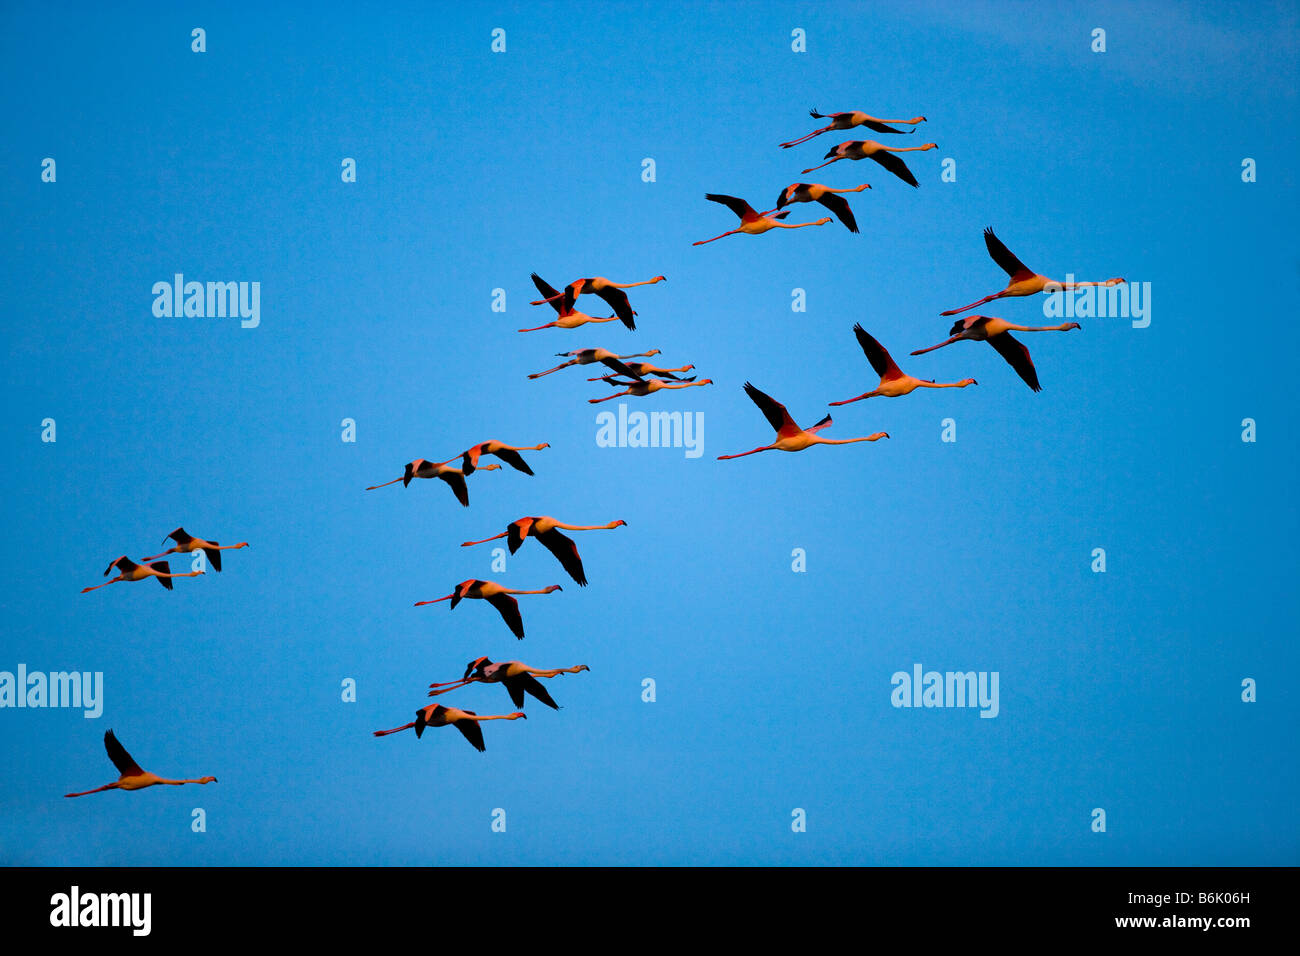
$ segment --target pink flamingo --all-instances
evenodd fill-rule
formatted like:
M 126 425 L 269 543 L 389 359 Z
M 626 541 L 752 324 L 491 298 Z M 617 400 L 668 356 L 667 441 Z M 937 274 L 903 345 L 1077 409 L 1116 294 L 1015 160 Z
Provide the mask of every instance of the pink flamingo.
M 860 345 L 875 372 L 880 376 L 880 383 L 877 388 L 851 399 L 828 403 L 832 406 L 841 406 L 872 397 L 898 397 L 909 394 L 917 388 L 961 388 L 978 384 L 974 378 L 964 379 L 956 383 L 936 383 L 932 380 L 921 380 L 902 372 L 898 367 L 886 349 L 859 324 L 855 324 L 854 331 Z
M 989 256 L 1008 274 L 1010 281 L 1006 288 L 999 292 L 988 295 L 964 307 L 945 311 L 939 314 L 946 316 L 955 315 L 1003 297 L 1019 297 L 1032 295 L 1044 291 L 1049 285 L 1056 289 L 1069 290 L 1089 286 L 1108 287 L 1124 283 L 1124 278 L 1113 278 L 1100 282 L 1059 282 L 1031 271 L 997 238 L 991 228 L 985 228 L 984 237 Z
M 919 355 L 963 340 L 986 341 L 995 348 L 1032 390 L 1038 393 L 1041 389 L 1034 365 L 1027 348 L 1018 340 L 1009 334 L 1009 330 L 1024 331 L 1065 331 L 1082 328 L 1078 323 L 1072 322 L 1057 326 L 1041 327 L 1032 327 L 1010 323 L 1000 318 L 972 315 L 956 321 L 950 331 L 951 338 L 934 346 L 914 351 L 911 355 Z
M 622 284 L 615 283 L 603 277 L 584 278 L 573 281 L 567 286 L 562 294 L 553 290 L 542 289 L 542 284 L 537 285 L 545 298 L 531 302 L 531 306 L 551 303 L 562 297 L 563 301 L 563 308 L 566 312 L 573 310 L 577 296 L 590 293 L 599 296 L 615 310 L 616 315 L 629 330 L 635 330 L 634 312 L 631 307 L 628 297 L 622 290 L 666 281 L 666 277 L 661 275 L 646 281 Z
M 568 673 L 574 674 L 591 670 L 587 665 L 578 665 L 570 668 L 540 669 L 530 667 L 519 661 L 493 662 L 486 657 L 481 657 L 468 664 L 462 679 L 458 681 L 430 684 L 429 697 L 438 696 L 471 683 L 500 683 L 504 685 L 516 707 L 524 707 L 525 692 L 553 709 L 560 709 L 543 686 L 536 678 L 551 678 Z
M 813 222 L 794 224 L 786 224 L 779 221 L 789 214 L 789 210 L 772 215 L 757 213 L 745 200 L 720 194 L 706 194 L 707 200 L 725 205 L 741 219 L 741 226 L 709 239 L 693 242 L 694 246 L 702 245 L 733 234 L 759 235 L 775 228 L 794 229 L 810 226 L 818 226 L 831 222 L 829 216 Z
M 569 329 L 592 323 L 598 324 L 620 320 L 617 315 L 604 318 L 594 318 L 571 307 L 563 295 L 548 284 L 536 273 L 532 273 L 531 277 L 539 292 L 549 297 L 541 301 L 548 302 L 554 309 L 559 317 L 557 320 L 534 328 L 518 329 L 519 332 L 528 332 L 552 328 Z
M 526 715 L 521 712 L 504 715 L 479 716 L 475 712 L 436 704 L 430 704 L 417 710 L 415 721 L 387 730 L 374 731 L 373 735 L 377 737 L 388 735 L 415 728 L 417 738 L 421 737 L 426 727 L 454 726 L 480 753 L 486 750 L 479 722 L 491 720 L 507 720 L 526 719 Z
M 868 183 L 849 189 L 835 189 L 819 184 L 796 183 L 785 188 L 779 196 L 776 208 L 779 210 L 792 203 L 818 202 L 829 210 L 853 233 L 859 232 L 853 212 L 847 201 L 839 194 L 857 192 L 872 188 Z
M 830 114 L 820 114 L 814 107 L 809 114 L 814 119 L 828 118 L 832 120 L 830 125 L 812 132 L 796 140 L 780 144 L 780 148 L 791 148 L 826 132 L 834 130 L 845 130 L 859 126 L 865 126 L 872 131 L 889 134 L 914 133 L 916 129 L 900 130 L 885 124 L 892 123 L 914 126 L 926 121 L 926 117 L 920 116 L 909 119 L 879 119 L 859 111 L 842 112 Z
M 557 353 L 557 357 L 571 357 L 570 360 L 555 367 L 541 372 L 529 374 L 528 379 L 536 379 L 574 365 L 586 365 L 599 362 L 616 372 L 632 378 L 640 377 L 631 368 L 623 363 L 622 359 L 641 357 L 652 357 L 661 353 L 657 348 L 643 353 L 634 353 L 627 355 L 618 355 L 601 348 L 590 348 L 562 353 Z
M 602 525 L 581 526 L 564 523 L 549 516 L 525 516 L 511 523 L 506 531 L 482 540 L 462 542 L 462 547 L 474 546 L 507 537 L 510 554 L 514 554 L 530 535 L 535 538 L 557 558 L 563 567 L 580 586 L 587 586 L 587 581 L 580 556 L 573 540 L 556 529 L 576 531 L 613 529 L 628 524 L 624 519 L 618 519 Z
M 171 785 L 198 784 L 203 785 L 218 781 L 215 776 L 207 776 L 196 779 L 176 780 L 162 778 L 152 773 L 142 770 L 117 739 L 111 729 L 104 733 L 104 743 L 109 757 L 119 771 L 120 776 L 117 781 L 88 791 L 76 793 L 67 793 L 64 797 L 77 797 L 114 789 L 133 791 L 160 784 Z
M 170 578 L 199 576 L 205 573 L 204 571 L 195 571 L 184 573 L 171 573 L 168 562 L 161 561 L 146 565 L 137 564 L 125 556 L 121 556 L 110 564 L 104 573 L 104 577 L 116 568 L 119 572 L 118 576 L 101 585 L 83 588 L 81 593 L 87 593 L 114 583 L 139 581 L 151 577 L 157 578 L 160 584 L 169 590 L 174 589 Z
M 832 425 L 831 416 L 827 416 L 815 425 L 804 430 L 794 422 L 783 405 L 747 382 L 744 387 L 746 393 L 759 408 L 776 431 L 776 440 L 771 444 L 742 453 L 718 456 L 718 460 L 733 459 L 769 450 L 780 450 L 790 452 L 801 451 L 815 444 L 846 444 L 866 441 L 870 442 L 889 437 L 884 431 L 864 437 L 836 440 L 822 438 L 816 433 Z
M 611 376 L 603 380 L 615 387 L 623 387 L 624 390 L 599 399 L 588 399 L 589 403 L 598 403 L 625 396 L 634 396 L 643 397 L 660 390 L 704 386 L 714 384 L 710 378 L 698 381 L 686 380 L 671 382 L 658 379 L 653 379 L 638 381 L 621 381 Z
M 424 459 L 417 459 L 405 465 L 405 471 L 403 476 L 381 484 L 367 487 L 367 491 L 385 487 L 400 481 L 406 488 L 413 479 L 440 479 L 450 486 L 459 502 L 468 508 L 469 503 L 467 485 L 465 478 L 466 472 L 451 467 L 445 464 L 434 463 Z M 495 464 L 480 465 L 476 470 L 487 471 L 497 470 L 502 466 Z
M 540 590 L 526 590 L 508 589 L 496 582 L 473 579 L 469 579 L 458 584 L 452 593 L 438 599 L 416 602 L 416 607 L 434 604 L 450 599 L 450 608 L 454 609 L 462 599 L 483 599 L 496 608 L 515 636 L 522 641 L 524 637 L 524 628 L 517 601 L 512 595 L 548 594 L 562 589 L 560 585 L 552 585 Z
M 919 187 L 919 184 L 903 160 L 892 154 L 907 151 L 925 151 L 937 148 L 937 144 L 929 143 L 916 147 L 891 148 L 874 141 L 865 140 L 843 142 L 827 153 L 825 157 L 828 161 L 821 164 L 801 171 L 805 174 L 842 160 L 860 160 L 866 158 L 871 159 L 913 187 Z
M 209 541 L 189 535 L 183 528 L 178 528 L 166 537 L 176 542 L 175 546 L 153 556 L 141 559 L 145 561 L 152 561 L 172 553 L 190 553 L 196 550 L 203 550 L 208 561 L 216 572 L 222 572 L 220 551 L 228 549 L 241 549 L 249 546 L 247 542 L 243 542 L 233 545 L 221 546 L 215 541 Z

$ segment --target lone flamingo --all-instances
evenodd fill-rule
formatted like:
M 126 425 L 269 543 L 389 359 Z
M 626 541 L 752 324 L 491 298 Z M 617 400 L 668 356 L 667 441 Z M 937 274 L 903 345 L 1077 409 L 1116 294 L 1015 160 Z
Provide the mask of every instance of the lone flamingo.
M 592 323 L 605 323 L 620 320 L 617 315 L 604 318 L 595 318 L 579 311 L 566 304 L 564 296 L 547 283 L 536 273 L 532 273 L 531 278 L 540 293 L 549 297 L 541 301 L 549 302 L 559 316 L 558 320 L 536 327 L 517 330 L 522 333 L 552 328 L 569 329 Z
M 830 125 L 812 132 L 796 140 L 780 144 L 780 148 L 789 148 L 798 145 L 823 133 L 834 130 L 844 130 L 860 126 L 864 126 L 873 131 L 880 133 L 914 133 L 916 129 L 901 130 L 890 127 L 887 123 L 895 123 L 914 126 L 926 121 L 926 117 L 920 116 L 909 119 L 879 119 L 859 111 L 842 112 L 830 114 L 820 114 L 814 107 L 809 114 L 814 119 L 828 118 L 832 120 Z
M 468 476 L 478 469 L 478 460 L 483 455 L 492 455 L 502 460 L 516 470 L 531 476 L 535 474 L 518 452 L 525 450 L 541 450 L 550 447 L 549 443 L 542 443 L 532 446 L 510 446 L 496 440 L 491 440 L 475 445 L 461 454 L 441 463 L 445 465 L 459 457 L 462 462 L 461 469 L 464 475 Z
M 839 406 L 876 396 L 893 398 L 909 394 L 918 388 L 961 388 L 978 384 L 974 378 L 968 378 L 955 383 L 936 383 L 932 380 L 921 380 L 902 372 L 898 367 L 886 349 L 859 324 L 855 324 L 854 331 L 860 345 L 875 372 L 880 376 L 880 384 L 876 389 L 847 400 L 830 402 L 830 406 Z
M 145 565 L 137 564 L 125 556 L 121 556 L 110 564 L 104 573 L 104 577 L 116 568 L 119 572 L 118 576 L 100 585 L 83 588 L 81 593 L 87 593 L 114 583 L 126 581 L 138 581 L 151 577 L 157 578 L 160 584 L 169 590 L 174 589 L 170 578 L 199 576 L 205 573 L 204 571 L 195 571 L 184 573 L 171 573 L 168 562 L 160 561 Z
M 450 486 L 459 502 L 468 508 L 469 503 L 467 485 L 465 478 L 466 472 L 451 467 L 445 464 L 434 463 L 424 459 L 417 459 L 405 465 L 405 471 L 403 476 L 381 484 L 367 487 L 367 491 L 385 487 L 400 481 L 406 488 L 412 479 L 424 479 L 439 478 Z M 492 471 L 502 467 L 496 464 L 479 465 L 475 470 Z
M 526 715 L 521 712 L 504 715 L 478 716 L 475 712 L 436 704 L 430 704 L 416 711 L 416 720 L 392 729 L 372 732 L 377 737 L 397 733 L 411 728 L 415 729 L 417 738 L 421 737 L 426 727 L 455 726 L 470 743 L 481 753 L 486 750 L 479 722 L 491 720 L 507 720 L 526 719 Z
M 652 357 L 661 353 L 659 349 L 653 349 L 647 352 L 618 355 L 601 348 L 591 348 L 563 353 L 556 353 L 558 357 L 573 356 L 570 360 L 555 367 L 541 372 L 529 374 L 528 379 L 536 379 L 574 365 L 586 365 L 600 362 L 616 372 L 634 378 L 640 377 L 628 366 L 622 363 L 622 359 L 641 357 Z
M 830 218 L 826 217 L 814 222 L 795 224 L 785 224 L 779 221 L 789 214 L 788 210 L 774 215 L 758 214 L 744 199 L 718 194 L 706 194 L 707 200 L 725 205 L 741 219 L 741 226 L 712 238 L 694 242 L 694 246 L 702 245 L 733 234 L 742 233 L 749 235 L 758 235 L 775 228 L 794 229 L 810 226 L 818 226 L 831 222 Z
M 796 183 L 786 187 L 779 196 L 776 208 L 779 210 L 792 203 L 817 202 L 828 209 L 853 233 L 859 232 L 855 218 L 847 201 L 837 194 L 859 192 L 871 188 L 870 184 L 863 184 L 850 189 L 833 189 L 820 184 Z
M 220 551 L 228 549 L 240 549 L 248 547 L 248 542 L 243 542 L 233 545 L 221 546 L 215 541 L 209 541 L 189 535 L 183 528 L 178 528 L 165 538 L 176 542 L 175 546 L 153 556 L 141 559 L 145 561 L 152 561 L 172 553 L 189 553 L 200 549 L 204 551 L 208 561 L 217 573 L 222 571 Z
M 718 460 L 732 459 L 768 450 L 780 450 L 790 452 L 801 451 L 815 444 L 844 444 L 877 440 L 890 437 L 886 432 L 879 432 L 865 437 L 837 440 L 821 438 L 817 433 L 833 424 L 830 414 L 808 429 L 801 429 L 792 419 L 783 405 L 747 382 L 744 386 L 745 392 L 763 413 L 776 432 L 776 440 L 771 444 L 742 453 L 718 456 Z
M 675 380 L 682 380 L 673 373 L 690 371 L 696 367 L 692 364 L 675 368 L 663 368 L 644 362 L 628 362 L 623 364 L 637 377 L 653 376 Z M 614 377 L 616 373 L 591 378 L 587 381 L 606 381 Z
M 1041 389 L 1034 365 L 1027 348 L 1018 340 L 1009 334 L 1009 330 L 1033 332 L 1042 331 L 1065 331 L 1082 328 L 1078 323 L 1072 322 L 1057 326 L 1035 327 L 1013 324 L 1000 318 L 972 315 L 956 321 L 950 331 L 951 338 L 934 346 L 914 351 L 911 355 L 919 355 L 965 339 L 976 341 L 986 341 L 995 348 L 1032 390 L 1038 393 Z
M 625 396 L 634 396 L 643 397 L 660 390 L 702 386 L 714 384 L 711 379 L 696 381 L 690 379 L 671 382 L 658 379 L 653 379 L 623 382 L 611 376 L 603 379 L 615 387 L 623 387 L 624 390 L 602 398 L 594 399 L 588 399 L 589 403 L 598 403 Z
M 458 584 L 452 593 L 441 598 L 415 603 L 416 607 L 439 603 L 448 599 L 453 610 L 462 599 L 483 599 L 496 608 L 515 636 L 521 641 L 524 637 L 523 621 L 518 608 L 518 601 L 510 595 L 548 594 L 563 589 L 558 585 L 552 585 L 540 590 L 526 590 L 508 589 L 495 582 L 473 579 L 469 579 Z
M 1125 278 L 1113 278 L 1100 282 L 1059 282 L 1031 271 L 997 238 L 991 228 L 984 228 L 984 238 L 990 257 L 1011 277 L 1008 286 L 1002 291 L 988 295 L 967 306 L 942 312 L 944 316 L 956 315 L 1002 297 L 1017 297 L 1033 295 L 1044 290 L 1049 285 L 1056 289 L 1069 290 L 1089 286 L 1108 287 L 1124 283 Z
M 549 293 L 538 284 L 539 289 L 545 298 L 531 302 L 530 305 L 542 305 L 562 297 L 564 311 L 573 310 L 577 296 L 590 293 L 599 296 L 615 310 L 616 315 L 629 330 L 635 330 L 634 312 L 631 307 L 628 297 L 622 290 L 666 281 L 666 277 L 661 275 L 645 281 L 621 284 L 613 282 L 603 277 L 584 278 L 575 280 L 567 286 L 562 294 L 550 289 Z
M 517 661 L 493 662 L 485 656 L 469 663 L 461 680 L 439 684 L 431 684 L 428 696 L 438 696 L 472 683 L 503 683 L 516 707 L 524 707 L 525 692 L 553 709 L 560 709 L 536 677 L 551 678 L 568 673 L 574 674 L 591 670 L 587 665 L 578 665 L 570 668 L 542 669 L 533 668 Z
M 907 151 L 925 151 L 937 148 L 937 144 L 929 143 L 916 147 L 891 148 L 874 141 L 865 140 L 843 142 L 827 153 L 825 157 L 828 161 L 801 172 L 805 174 L 842 160 L 860 160 L 866 158 L 871 159 L 913 187 L 920 185 L 903 160 L 892 154 Z
M 516 520 L 509 525 L 506 531 L 479 541 L 466 541 L 460 546 L 468 547 L 507 537 L 510 554 L 515 554 L 528 536 L 533 536 L 556 557 L 575 582 L 586 587 L 587 581 L 580 556 L 574 541 L 556 529 L 576 531 L 613 529 L 628 524 L 624 520 L 618 519 L 602 525 L 581 526 L 564 523 L 549 516 L 527 516 Z
M 117 781 L 88 791 L 76 793 L 67 793 L 64 797 L 77 797 L 113 789 L 133 791 L 160 784 L 171 785 L 198 784 L 202 785 L 218 781 L 215 776 L 207 776 L 196 779 L 176 780 L 162 778 L 152 773 L 142 770 L 120 743 L 111 729 L 104 733 L 104 743 L 109 757 L 119 771 L 120 776 Z

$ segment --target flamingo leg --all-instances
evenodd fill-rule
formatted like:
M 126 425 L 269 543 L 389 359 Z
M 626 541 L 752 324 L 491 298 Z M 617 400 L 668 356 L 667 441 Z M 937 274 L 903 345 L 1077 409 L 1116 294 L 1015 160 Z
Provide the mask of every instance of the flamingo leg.
M 724 455 L 718 456 L 718 460 L 722 460 L 738 458 L 773 449 L 775 445 L 767 445 L 747 452 L 730 455 Z
M 846 157 L 836 157 L 816 166 L 803 170 L 801 174 L 806 174 L 829 165 L 833 163 L 845 158 Z
M 631 390 L 629 389 L 624 391 L 615 393 L 604 398 L 594 399 L 588 399 L 589 403 L 598 403 L 629 395 L 631 394 Z
M 373 735 L 377 737 L 393 734 L 415 727 L 415 722 L 413 721 L 398 727 L 387 730 L 373 731 Z
M 879 388 L 847 400 L 838 401 L 827 403 L 831 406 L 840 406 L 849 404 L 871 397 L 879 395 Z
M 509 532 L 503 532 L 488 538 L 477 541 L 469 541 L 463 542 L 461 546 L 463 547 L 476 545 L 499 539 L 507 536 Z
M 374 490 L 402 481 L 402 476 L 391 481 L 374 486 L 369 486 L 364 490 Z M 153 559 L 144 559 L 148 561 Z M 155 557 L 162 557 L 160 555 Z M 169 553 L 168 551 L 163 553 Z
M 414 606 L 416 607 L 434 604 L 451 599 L 454 595 L 454 593 L 438 599 L 426 601 L 416 602 Z
M 118 576 L 103 584 L 96 586 L 84 588 L 80 593 L 88 593 L 92 591 L 124 580 L 123 576 Z
M 692 245 L 696 246 L 709 243 L 733 234 L 737 234 L 742 230 L 738 229 L 735 229 L 709 239 L 693 242 Z
M 824 128 L 816 130 L 808 134 L 793 141 L 780 144 L 780 148 L 789 148 L 800 144 L 823 133 L 835 129 L 833 124 Z
M 967 337 L 962 334 L 958 334 L 945 341 L 933 346 L 911 352 L 910 355 L 918 355 L 944 347 Z
M 77 797 L 87 795 L 112 789 L 117 789 L 120 785 L 116 782 L 114 782 L 88 791 L 76 793 L 68 793 L 63 796 L 68 797 Z
M 578 364 L 576 359 L 542 372 L 529 374 L 528 379 L 536 379 L 568 367 L 574 364 Z
M 940 315 L 947 316 L 955 315 L 978 307 L 986 303 L 1003 297 L 1004 293 L 1001 292 L 988 295 L 975 302 L 960 308 L 945 311 L 940 313 Z
M 553 321 L 542 326 L 530 328 L 519 329 L 518 332 L 528 332 L 542 330 L 558 326 L 558 321 Z

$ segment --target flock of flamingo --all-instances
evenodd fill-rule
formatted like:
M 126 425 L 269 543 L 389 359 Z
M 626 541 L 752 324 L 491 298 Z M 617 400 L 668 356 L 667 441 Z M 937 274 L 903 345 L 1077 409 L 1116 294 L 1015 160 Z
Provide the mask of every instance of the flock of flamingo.
M 665 282 L 663 274 L 641 282 L 615 283 L 604 277 L 579 278 L 557 291 L 535 272 L 530 276 L 541 297 L 529 305 L 551 306 L 556 320 L 518 332 L 574 328 L 617 321 L 636 331 L 636 313 L 625 290 Z M 601 347 L 557 353 L 563 363 L 527 376 L 533 381 L 570 367 L 599 364 L 609 371 L 588 380 L 621 390 L 587 401 L 598 403 L 625 396 L 644 397 L 660 391 L 712 385 L 712 379 L 680 376 L 696 368 L 692 363 L 671 368 L 630 360 L 658 356 L 659 349 L 620 355 Z M 758 235 L 777 229 L 791 230 L 831 223 L 831 217 L 795 224 L 784 223 L 792 204 L 817 202 L 854 234 L 860 230 L 846 196 L 873 188 L 867 183 L 841 188 L 799 181 L 781 189 L 775 209 L 760 213 L 742 198 L 716 193 L 706 193 L 706 200 L 726 206 L 740 219 L 739 227 L 692 244 L 698 247 L 734 234 Z M 407 463 L 402 476 L 364 489 L 368 491 L 414 480 L 436 478 L 446 483 L 462 506 L 469 506 L 468 478 L 476 472 L 500 470 L 504 465 L 530 476 L 535 474 L 519 452 L 546 450 L 548 443 L 517 447 L 490 439 L 438 463 L 420 458 Z M 914 357 L 966 340 L 988 342 L 1034 392 L 1042 390 L 1029 350 L 1010 332 L 1066 331 L 1081 328 L 1075 321 L 1053 326 L 1027 326 L 984 315 L 968 315 L 953 324 L 945 341 L 911 352 Z M 470 662 L 459 680 L 429 684 L 428 697 L 436 697 L 473 683 L 503 683 L 515 708 L 523 708 L 526 694 L 555 710 L 559 708 L 540 680 L 590 670 L 586 665 L 541 670 L 516 661 L 495 662 L 481 656 Z M 567 524 L 549 516 L 524 516 L 491 537 L 462 543 L 465 548 L 504 538 L 512 555 L 532 536 L 550 552 L 577 586 L 589 583 L 574 539 L 561 532 L 611 530 L 627 524 L 621 519 L 597 525 Z M 771 450 L 798 452 L 819 444 L 837 445 L 877 441 L 891 436 L 882 431 L 862 437 L 834 440 L 819 434 L 833 424 L 829 414 L 809 428 L 800 427 L 782 404 L 747 381 L 742 388 L 776 433 L 773 442 L 748 451 L 718 456 L 723 461 Z M 221 572 L 221 550 L 247 548 L 247 542 L 226 546 L 190 535 L 179 527 L 168 536 L 174 546 L 137 564 L 124 555 L 111 562 L 104 576 L 117 569 L 119 575 L 82 593 L 112 584 L 155 578 L 170 591 L 173 578 L 203 575 L 203 569 L 173 574 L 163 556 L 203 551 L 213 570 Z M 983 235 L 989 257 L 1010 277 L 1007 286 L 968 305 L 940 313 L 954 316 L 998 299 L 1029 296 L 1046 291 L 1123 284 L 1122 277 L 1096 282 L 1061 282 L 1032 271 L 1000 241 L 990 228 Z M 875 397 L 898 398 L 923 388 L 964 388 L 978 383 L 973 377 L 945 384 L 904 374 L 885 347 L 858 323 L 852 331 L 880 384 L 856 397 L 827 403 L 836 407 Z M 562 590 L 559 583 L 532 590 L 508 588 L 496 582 L 471 578 L 457 583 L 447 596 L 416 602 L 416 608 L 448 601 L 452 610 L 465 600 L 483 600 L 494 608 L 516 639 L 524 639 L 524 625 L 516 595 L 543 595 Z M 413 729 L 419 738 L 427 727 L 454 726 L 480 752 L 486 751 L 481 722 L 525 719 L 524 711 L 481 716 L 473 711 L 434 703 L 418 708 L 414 721 L 373 734 L 378 737 Z M 869 159 L 912 188 L 920 184 L 898 153 L 935 150 L 935 142 L 913 147 L 889 147 L 870 139 L 842 142 L 825 154 L 823 163 L 801 171 L 805 174 L 842 161 Z M 831 123 L 779 146 L 788 150 L 828 132 L 862 127 L 879 134 L 910 134 L 927 118 L 881 119 L 858 111 L 822 114 L 813 109 L 809 115 Z M 167 780 L 141 770 L 109 729 L 104 736 L 105 748 L 121 775 L 116 782 L 71 797 L 113 789 L 136 790 L 159 784 L 207 784 L 217 779 Z M 592 294 L 605 302 L 614 314 L 598 318 L 577 310 L 578 297 Z M 503 463 L 479 464 L 482 456 L 493 456 Z

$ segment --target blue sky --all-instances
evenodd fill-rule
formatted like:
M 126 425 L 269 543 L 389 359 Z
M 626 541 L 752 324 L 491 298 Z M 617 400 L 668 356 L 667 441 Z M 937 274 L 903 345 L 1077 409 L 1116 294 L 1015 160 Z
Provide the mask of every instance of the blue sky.
M 0 793 L 0 862 L 22 864 L 1294 864 L 1298 861 L 1294 430 L 1296 131 L 1297 16 L 1293 5 L 744 4 L 322 5 L 261 5 L 6 5 L 0 15 L 0 71 L 17 98 L 0 116 L 6 348 L 2 669 L 103 671 L 104 716 L 62 709 L 0 709 L 4 780 Z M 1024 334 L 1045 389 L 1033 394 L 986 344 L 905 357 L 946 337 L 942 312 L 1002 287 L 979 234 L 986 224 L 1038 271 L 1151 283 L 1151 325 L 1085 318 L 1080 332 Z M 715 386 L 628 400 L 630 409 L 702 412 L 705 450 L 600 448 L 587 368 L 528 381 L 564 350 L 594 346 L 695 366 Z M 548 683 L 562 711 L 528 704 L 529 721 L 487 724 L 484 756 L 449 729 L 377 739 L 477 656 L 592 669 Z M 485 605 L 411 607 L 472 576 L 529 589 L 566 581 L 550 554 L 532 544 L 492 573 L 489 548 L 459 549 L 527 513 L 628 527 L 578 538 L 591 587 L 521 600 L 528 638 L 519 643 Z M 851 333 L 859 321 L 917 376 L 980 385 L 840 407 L 828 438 L 889 431 L 890 441 L 715 461 L 770 440 L 770 429 L 740 389 L 753 380 L 807 425 L 876 382 Z M 867 161 L 798 174 L 856 131 L 777 149 L 814 128 L 808 108 L 929 119 L 907 143 L 940 146 L 904 157 L 922 184 L 913 190 Z M 862 234 L 831 226 L 692 245 L 735 224 L 704 192 L 733 193 L 764 209 L 796 181 L 875 188 L 850 197 Z M 552 316 L 528 305 L 534 269 L 557 286 L 580 276 L 670 280 L 632 293 L 639 324 L 516 334 Z M 225 555 L 223 574 L 79 594 L 116 555 L 145 556 L 173 527 L 251 547 Z M 417 456 L 440 460 L 486 438 L 552 447 L 529 455 L 536 477 L 506 471 L 472 476 L 468 510 L 435 481 L 363 493 Z M 1000 711 L 892 708 L 890 675 L 920 662 L 926 669 L 999 672 Z M 178 272 L 197 280 L 261 282 L 261 320 L 153 317 L 151 285 Z M 61 798 L 115 778 L 100 739 L 110 726 L 143 766 L 165 776 L 217 775 L 218 785 Z M 504 689 L 474 685 L 440 700 L 488 714 L 511 711 Z M 985 308 L 1020 324 L 1048 324 L 1036 297 Z M 190 52 L 191 28 L 206 29 L 207 53 Z M 342 158 L 357 159 L 357 183 L 340 181 Z M 190 832 L 192 808 L 206 810 L 207 833 Z M 42 158 L 57 160 L 57 182 L 41 183 Z M 1258 702 L 1239 700 L 1245 677 L 1258 681 Z M 1242 419 L 1257 420 L 1258 441 L 1241 442 Z M 957 442 L 940 442 L 942 419 L 956 420 Z M 344 677 L 357 681 L 357 702 L 339 700 Z

